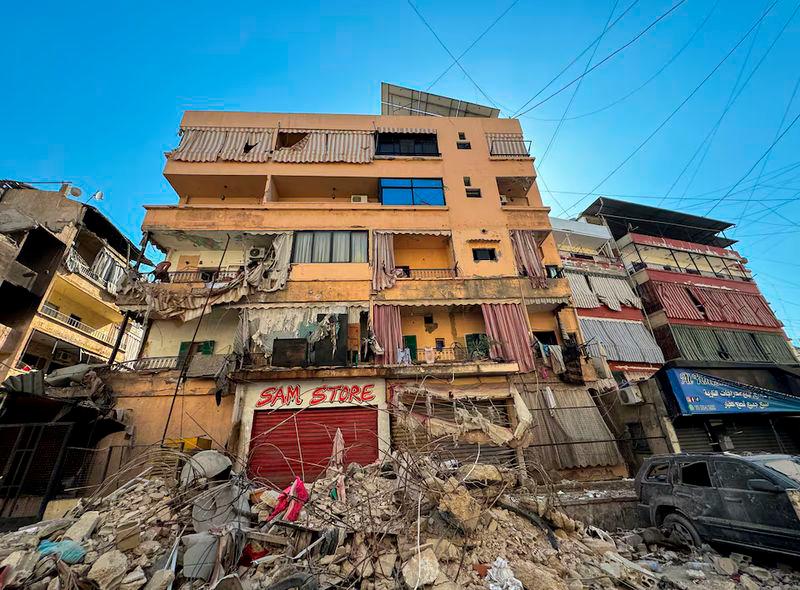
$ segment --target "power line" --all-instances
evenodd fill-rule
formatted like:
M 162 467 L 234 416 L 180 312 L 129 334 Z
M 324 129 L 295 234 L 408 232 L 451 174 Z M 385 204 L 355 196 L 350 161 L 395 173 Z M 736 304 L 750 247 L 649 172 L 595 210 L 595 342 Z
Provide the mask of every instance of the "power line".
M 632 39 L 625 44 L 614 51 L 581 75 L 537 103 L 523 111 L 522 109 L 533 100 L 533 98 L 528 100 L 517 112 L 514 116 L 521 116 L 527 113 L 548 101 L 562 92 L 609 60 L 622 51 L 634 43 L 645 34 L 659 22 L 668 16 L 679 7 L 687 1 L 685 0 L 679 0 L 677 3 L 642 30 Z
M 667 194 L 675 187 L 701 150 L 705 145 L 705 149 L 689 181 L 684 189 L 682 196 L 686 194 L 696 178 L 710 150 L 717 133 L 721 126 L 723 121 L 727 114 L 766 59 L 793 19 L 800 7 L 799 3 L 762 56 L 748 75 L 741 87 L 736 90 L 750 56 L 758 31 L 754 36 L 747 54 L 732 89 L 725 107 L 717 120 L 674 181 L 668 190 Z M 772 9 L 771 5 L 765 12 L 764 16 Z
M 464 74 L 481 94 L 493 105 L 498 108 L 502 107 L 488 95 L 472 77 L 461 64 L 459 60 L 444 43 L 425 18 L 411 0 L 407 0 L 408 5 L 411 7 L 423 23 L 435 38 L 440 45 L 447 53 Z
M 716 0 L 710 11 L 684 44 L 669 60 L 650 77 L 644 82 L 623 96 L 601 108 L 577 115 L 564 118 L 564 120 L 569 121 L 580 119 L 594 115 L 609 109 L 623 102 L 647 86 L 664 72 L 691 44 L 694 39 L 705 26 L 719 4 L 721 0 Z M 527 115 L 526 117 L 534 120 L 546 122 L 554 122 L 560 120 L 557 118 L 544 118 Z
M 716 201 L 706 214 L 707 215 L 714 211 L 719 204 L 729 196 L 735 187 L 739 185 L 772 150 L 780 141 L 792 128 L 800 118 L 800 113 L 798 113 L 788 126 L 773 141 L 765 151 L 739 180 L 734 185 L 731 189 Z
M 770 7 L 768 11 L 763 14 L 739 40 L 729 51 L 723 58 L 705 77 L 651 133 L 618 165 L 595 186 L 593 189 L 569 208 L 572 209 L 584 200 L 600 187 L 618 171 L 640 151 L 679 111 L 705 84 L 730 57 L 747 38 L 765 17 L 768 12 L 777 4 L 777 0 L 775 0 Z
M 555 142 L 560 131 L 564 123 L 566 117 L 579 91 L 584 78 L 581 78 L 571 96 L 562 114 L 561 120 L 558 123 L 539 162 L 538 168 L 541 169 L 546 158 Z M 585 66 L 583 75 L 585 75 L 592 63 L 602 40 L 609 28 L 609 25 L 620 0 L 615 0 L 600 36 L 595 44 L 592 52 Z
M 519 2 L 519 0 L 514 0 L 474 41 L 458 56 L 457 60 L 459 60 L 465 56 L 492 28 Z M 426 89 L 426 92 L 430 90 L 435 84 L 451 70 L 454 65 L 458 63 L 455 59 L 451 64 L 430 83 Z

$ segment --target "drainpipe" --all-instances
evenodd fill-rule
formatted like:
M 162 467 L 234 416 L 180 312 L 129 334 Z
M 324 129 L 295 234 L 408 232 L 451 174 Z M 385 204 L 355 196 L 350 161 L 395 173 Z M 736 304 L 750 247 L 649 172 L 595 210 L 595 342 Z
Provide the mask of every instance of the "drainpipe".
M 125 311 L 123 315 L 123 319 L 118 332 L 116 340 L 111 353 L 107 362 L 107 366 L 112 366 L 119 350 L 123 338 L 132 313 L 129 311 Z M 138 273 L 139 269 L 140 268 L 146 247 L 148 245 L 150 236 L 149 232 L 146 232 L 142 240 L 139 254 L 133 270 Z M 144 345 L 144 339 L 141 344 Z

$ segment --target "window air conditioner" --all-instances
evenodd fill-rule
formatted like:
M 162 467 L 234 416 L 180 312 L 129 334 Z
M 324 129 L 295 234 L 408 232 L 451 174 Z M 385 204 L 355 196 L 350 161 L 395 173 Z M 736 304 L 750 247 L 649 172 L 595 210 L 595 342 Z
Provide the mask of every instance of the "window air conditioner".
M 509 200 L 507 196 L 505 195 L 500 195 L 500 201 L 501 205 L 507 205 L 509 202 Z
M 351 203 L 356 204 L 363 204 L 368 202 L 368 195 L 351 195 Z
M 624 405 L 634 405 L 643 403 L 643 399 L 638 385 L 634 384 L 619 389 L 619 396 L 620 402 Z
M 248 257 L 250 260 L 259 259 L 263 259 L 266 255 L 266 248 L 262 247 L 249 248 Z

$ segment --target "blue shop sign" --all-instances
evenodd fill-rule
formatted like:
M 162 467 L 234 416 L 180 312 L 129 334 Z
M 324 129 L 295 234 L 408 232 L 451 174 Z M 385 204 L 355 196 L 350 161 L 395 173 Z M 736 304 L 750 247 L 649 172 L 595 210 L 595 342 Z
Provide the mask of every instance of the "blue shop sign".
M 774 391 L 722 379 L 691 370 L 681 369 L 667 369 L 667 376 L 681 415 L 755 413 L 800 413 L 800 398 Z

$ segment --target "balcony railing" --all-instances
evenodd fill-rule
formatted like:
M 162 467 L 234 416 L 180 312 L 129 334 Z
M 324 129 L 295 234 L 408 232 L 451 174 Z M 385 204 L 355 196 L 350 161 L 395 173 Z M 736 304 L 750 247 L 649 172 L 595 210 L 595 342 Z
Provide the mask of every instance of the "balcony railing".
M 151 272 L 148 276 L 150 281 L 165 283 L 225 283 L 230 282 L 238 277 L 242 274 L 242 270 L 188 270 L 184 271 L 168 271 L 155 275 Z
M 676 266 L 666 265 L 636 261 L 627 266 L 630 273 L 634 273 L 646 268 L 656 270 L 662 270 L 670 272 L 676 272 L 698 276 L 711 277 L 728 280 L 747 282 L 753 282 L 752 277 L 733 273 L 715 272 L 699 270 L 694 268 L 684 268 Z
M 412 354 L 412 363 L 417 364 L 427 364 L 458 363 L 485 360 L 489 360 L 488 355 L 485 351 L 473 350 L 467 348 L 461 345 L 456 344 L 449 347 L 435 348 L 420 348 L 416 350 L 416 354 Z
M 40 313 L 45 316 L 72 327 L 85 334 L 110 345 L 115 343 L 118 327 L 112 324 L 99 329 L 96 329 L 81 321 L 65 314 L 46 303 L 41 308 Z
M 115 370 L 128 371 L 148 371 L 171 370 L 178 368 L 183 357 L 175 356 L 163 356 L 161 357 L 149 357 L 119 362 L 114 364 Z
M 441 278 L 445 279 L 456 278 L 458 275 L 456 268 L 443 268 L 421 269 L 413 268 L 400 267 L 396 268 L 397 278 L 404 279 L 422 279 Z

